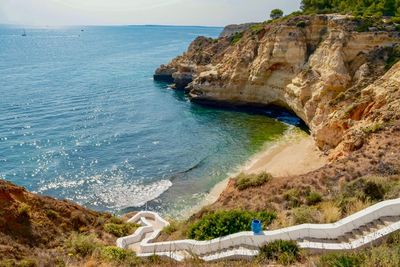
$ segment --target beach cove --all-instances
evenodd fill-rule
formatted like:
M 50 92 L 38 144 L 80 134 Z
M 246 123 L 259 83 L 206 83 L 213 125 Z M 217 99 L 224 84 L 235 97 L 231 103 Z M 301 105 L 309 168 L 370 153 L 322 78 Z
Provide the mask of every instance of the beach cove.
M 322 167 L 329 162 L 328 157 L 318 149 L 312 137 L 301 129 L 293 127 L 287 131 L 284 136 L 272 143 L 265 144 L 262 150 L 251 157 L 243 166 L 239 168 L 237 172 L 230 175 L 230 177 L 215 185 L 199 206 L 193 209 L 187 215 L 198 212 L 202 208 L 212 204 L 217 201 L 222 193 L 226 190 L 230 180 L 241 173 L 248 174 L 259 174 L 263 172 L 269 173 L 275 178 L 299 175 L 308 173 Z
M 301 123 L 299 119 L 287 112 L 267 110 L 256 111 L 221 110 L 190 103 L 184 93 L 171 90 L 168 83 L 154 82 L 151 76 L 156 66 L 183 52 L 196 35 L 216 37 L 223 28 L 143 26 L 40 28 L 27 29 L 27 38 L 21 38 L 19 27 L 1 26 L 0 31 L 1 56 L 4 60 L 0 64 L 0 89 L 2 96 L 0 103 L 0 176 L 33 192 L 62 199 L 67 199 L 96 210 L 121 214 L 148 208 L 164 214 L 181 215 L 200 203 L 214 186 L 235 172 L 266 145 L 271 144 L 287 133 L 288 128 Z

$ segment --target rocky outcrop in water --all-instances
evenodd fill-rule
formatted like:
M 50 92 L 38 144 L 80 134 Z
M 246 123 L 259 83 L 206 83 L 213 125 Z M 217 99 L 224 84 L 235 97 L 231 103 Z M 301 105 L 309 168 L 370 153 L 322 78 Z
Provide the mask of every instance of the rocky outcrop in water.
M 368 127 L 382 127 L 391 120 L 400 119 L 399 89 L 400 85 L 397 76 L 400 69 L 399 64 L 387 72 L 393 60 L 400 38 L 400 33 L 389 27 L 361 32 L 360 22 L 349 16 L 329 15 L 301 16 L 267 24 L 254 25 L 243 33 L 242 37 L 223 37 L 216 40 L 203 37 L 197 38 L 190 46 L 188 51 L 157 71 L 167 73 L 172 72 L 171 79 L 175 81 L 177 89 L 186 89 L 192 101 L 205 104 L 220 105 L 279 105 L 293 111 L 309 126 L 320 148 L 326 150 L 339 147 L 340 151 L 351 151 L 361 147 Z

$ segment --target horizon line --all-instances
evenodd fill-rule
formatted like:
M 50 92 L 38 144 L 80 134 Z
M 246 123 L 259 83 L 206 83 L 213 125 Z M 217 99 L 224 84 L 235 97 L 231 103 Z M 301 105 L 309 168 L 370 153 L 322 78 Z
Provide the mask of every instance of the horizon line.
M 226 24 L 225 26 L 205 25 L 189 25 L 175 24 L 177 25 L 171 24 L 73 24 L 45 25 L 30 25 L 26 24 L 10 23 L 0 23 L 1 26 L 10 26 L 25 27 L 30 28 L 28 27 L 37 28 L 46 28 L 67 27 L 108 27 L 135 26 L 156 27 L 185 27 L 218 28 L 223 28 L 227 26 Z M 229 25 L 233 25 L 231 24 L 227 24 Z M 242 23 L 237 23 L 240 24 Z

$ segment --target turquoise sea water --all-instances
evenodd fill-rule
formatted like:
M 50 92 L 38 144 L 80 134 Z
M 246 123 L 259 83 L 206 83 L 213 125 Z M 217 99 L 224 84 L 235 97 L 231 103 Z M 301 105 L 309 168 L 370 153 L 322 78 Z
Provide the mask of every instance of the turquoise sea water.
M 22 28 L 0 25 L 0 176 L 37 193 L 68 199 L 98 210 L 120 212 L 147 207 L 166 213 L 177 214 L 199 202 L 207 191 L 242 164 L 265 143 L 281 136 L 288 129 L 288 125 L 267 116 L 241 112 L 206 108 L 190 103 L 182 93 L 170 90 L 166 84 L 153 82 L 152 77 L 155 68 L 185 51 L 192 39 L 199 35 L 215 37 L 220 33 L 221 28 L 143 26 L 44 28 L 27 29 L 27 37 L 21 37 Z M 285 113 L 277 112 L 276 116 L 285 121 L 297 123 L 296 119 Z

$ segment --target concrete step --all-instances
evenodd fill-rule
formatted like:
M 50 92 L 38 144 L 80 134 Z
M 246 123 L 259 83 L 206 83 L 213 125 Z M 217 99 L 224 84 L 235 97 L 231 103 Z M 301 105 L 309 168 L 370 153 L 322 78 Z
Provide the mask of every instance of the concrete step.
M 257 255 L 258 255 L 259 251 L 257 250 L 251 250 L 241 246 L 224 251 L 218 251 L 214 253 L 202 256 L 199 258 L 201 259 L 208 262 L 213 261 L 224 259 L 242 259 L 251 258 Z

